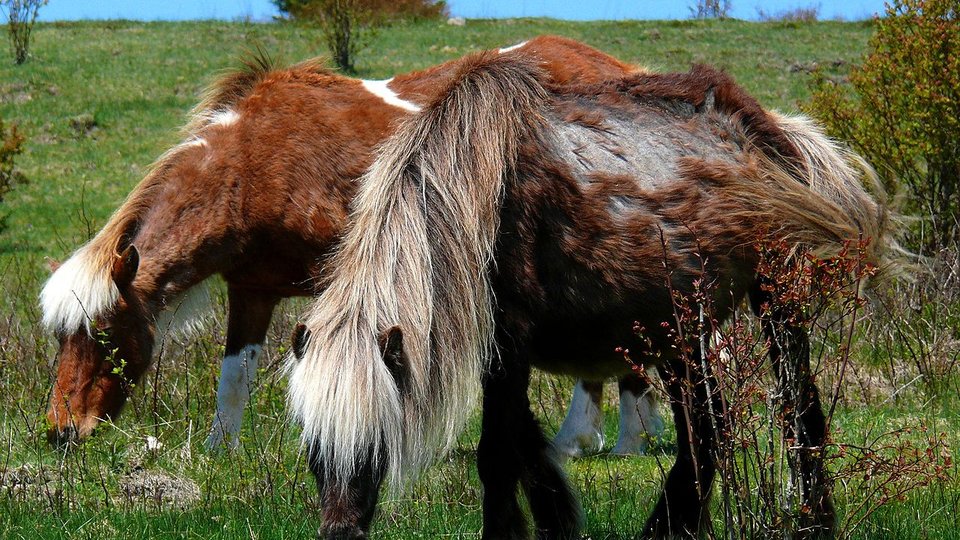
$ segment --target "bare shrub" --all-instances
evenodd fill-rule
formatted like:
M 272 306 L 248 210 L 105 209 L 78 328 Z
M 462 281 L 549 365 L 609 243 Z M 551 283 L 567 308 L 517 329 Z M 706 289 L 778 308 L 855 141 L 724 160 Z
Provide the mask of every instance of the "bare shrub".
M 784 256 L 791 252 L 784 244 L 764 244 L 760 251 L 760 274 L 770 300 L 760 308 L 762 320 L 774 313 L 788 317 L 791 326 L 804 328 L 813 338 L 807 348 L 810 356 L 809 374 L 817 383 L 825 418 L 827 438 L 821 446 L 804 442 L 804 394 L 809 392 L 802 366 L 787 366 L 786 356 L 773 363 L 776 376 L 771 381 L 768 354 L 771 343 L 755 320 L 741 313 L 721 327 L 714 316 L 715 286 L 706 278 L 696 284 L 694 295 L 683 295 L 672 289 L 675 320 L 664 324 L 674 328 L 675 348 L 695 382 L 685 386 L 681 406 L 690 420 L 677 428 L 691 430 L 706 417 L 719 437 L 713 456 L 719 482 L 713 491 L 720 513 L 712 522 L 719 530 L 707 529 L 709 538 L 809 538 L 822 532 L 814 518 L 817 511 L 803 501 L 825 501 L 832 493 L 845 503 L 832 524 L 837 538 L 850 538 L 862 533 L 861 527 L 882 507 L 904 500 L 912 491 L 949 477 L 952 465 L 946 436 L 919 419 L 907 425 L 844 433 L 832 424 L 853 367 L 852 344 L 867 303 L 859 292 L 863 283 L 875 270 L 864 262 L 864 245 L 850 245 L 839 256 L 825 259 L 807 255 Z M 706 410 L 698 409 L 695 384 L 705 385 L 708 396 Z M 820 483 L 809 483 L 797 471 L 799 465 L 821 477 Z M 781 344 L 796 337 L 778 335 L 773 339 Z M 628 362 L 633 363 L 629 351 L 623 351 Z M 705 352 L 702 357 L 695 352 L 701 347 Z M 645 329 L 633 328 L 642 336 Z
M 12 125 L 8 131 L 0 118 L 0 205 L 2 205 L 5 196 L 13 189 L 15 185 L 25 183 L 26 179 L 20 171 L 15 168 L 14 158 L 23 151 L 24 136 L 18 132 L 16 125 Z M 5 228 L 5 215 L 0 215 L 0 232 Z
M 8 31 L 10 35 L 12 48 L 14 53 L 15 63 L 19 65 L 24 63 L 28 56 L 29 47 L 31 34 L 40 8 L 47 4 L 49 0 L 0 0 L 0 7 L 4 7 L 7 11 Z
M 814 6 L 802 7 L 781 11 L 771 12 L 758 7 L 758 19 L 762 22 L 808 23 L 817 22 L 819 17 L 820 5 Z
M 729 17 L 729 13 L 732 8 L 731 0 L 697 0 L 693 6 L 690 6 L 691 17 L 699 19 L 716 18 L 721 19 L 725 19 Z
M 915 386 L 923 388 L 930 395 L 955 395 L 960 389 L 957 375 L 960 370 L 960 277 L 960 250 L 954 248 L 942 250 L 934 256 L 921 260 L 912 280 L 901 280 L 877 291 L 870 307 L 873 314 L 865 333 L 868 337 L 863 354 L 884 376 L 893 392 L 887 400 L 902 399 Z

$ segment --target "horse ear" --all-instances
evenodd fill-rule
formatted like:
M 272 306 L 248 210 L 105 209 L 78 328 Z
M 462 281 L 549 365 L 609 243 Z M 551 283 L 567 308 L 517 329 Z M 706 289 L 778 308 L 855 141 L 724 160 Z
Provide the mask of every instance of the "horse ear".
M 63 262 L 55 260 L 49 257 L 45 257 L 45 263 L 47 267 L 51 273 L 55 273 L 59 269 Z
M 403 345 L 403 333 L 399 326 L 393 326 L 383 333 L 378 340 L 384 362 L 390 371 L 402 392 L 406 385 L 407 364 L 407 360 Z
M 399 358 L 403 353 L 403 333 L 399 326 L 392 326 L 380 336 L 378 343 L 384 358 Z
M 122 251 L 114 261 L 111 271 L 111 276 L 119 290 L 123 291 L 131 284 L 137 272 L 140 260 L 138 251 L 134 245 L 130 244 Z
M 301 323 L 296 326 L 292 338 L 292 348 L 295 358 L 298 360 L 302 359 L 310 336 L 310 332 L 305 325 Z

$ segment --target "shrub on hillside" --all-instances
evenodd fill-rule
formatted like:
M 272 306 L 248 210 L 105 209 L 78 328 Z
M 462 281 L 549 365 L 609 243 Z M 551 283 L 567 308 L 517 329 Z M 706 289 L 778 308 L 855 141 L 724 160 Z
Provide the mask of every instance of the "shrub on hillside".
M 725 19 L 729 17 L 729 13 L 732 7 L 731 0 L 697 0 L 690 8 L 692 18 L 703 19 L 712 18 Z
M 876 20 L 876 31 L 869 43 L 870 50 L 862 65 L 851 70 L 848 82 L 834 80 L 821 73 L 815 74 L 812 99 L 805 107 L 826 124 L 829 134 L 849 142 L 876 167 L 888 189 L 904 188 L 909 196 L 907 211 L 922 215 L 929 226 L 914 241 L 916 246 L 929 249 L 956 244 L 960 239 L 960 83 L 960 6 L 956 0 L 895 0 L 886 8 L 886 16 Z
M 8 131 L 5 127 L 1 118 L 0 120 L 0 204 L 1 206 L 5 197 L 16 184 L 25 183 L 25 177 L 14 167 L 14 157 L 22 152 L 24 139 L 23 135 L 18 132 L 16 125 L 11 126 Z M 0 217 L 0 231 L 5 227 L 4 217 Z
M 762 22 L 804 23 L 808 23 L 817 22 L 819 17 L 819 5 L 815 6 L 801 7 L 775 12 L 769 11 L 758 7 L 758 19 Z
M 319 23 L 336 65 L 346 72 L 354 73 L 354 60 L 358 51 L 371 28 L 399 20 L 439 19 L 447 14 L 446 2 L 434 0 L 273 0 L 279 9 L 296 19 Z
M 47 4 L 48 0 L 0 0 L 0 7 L 6 8 L 7 16 L 7 29 L 10 37 L 16 65 L 24 63 L 27 58 L 32 30 L 40 8 Z
M 449 13 L 445 1 L 429 0 L 356 0 L 357 7 L 387 21 L 392 20 L 420 20 L 439 19 L 444 17 Z M 279 10 L 296 18 L 306 15 L 309 16 L 309 12 L 323 2 L 316 0 L 273 0 Z

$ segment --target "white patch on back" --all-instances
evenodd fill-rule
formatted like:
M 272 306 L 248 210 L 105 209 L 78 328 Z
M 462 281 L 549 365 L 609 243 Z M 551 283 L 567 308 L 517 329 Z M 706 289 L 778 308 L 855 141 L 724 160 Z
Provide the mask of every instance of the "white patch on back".
M 43 324 L 49 330 L 60 333 L 73 333 L 84 327 L 89 334 L 92 321 L 113 309 L 120 297 L 119 292 L 110 275 L 109 270 L 98 266 L 93 259 L 89 243 L 79 249 L 54 272 L 42 289 L 40 296 L 40 303 L 43 313 Z
M 366 90 L 383 100 L 387 104 L 412 112 L 420 112 L 420 107 L 413 103 L 400 98 L 396 92 L 389 88 L 389 84 L 392 80 L 392 78 L 384 80 L 362 80 L 361 83 Z
M 204 138 L 200 137 L 193 136 L 188 139 L 179 145 L 181 148 L 194 147 L 203 147 L 207 146 L 207 142 Z
M 602 416 L 600 405 L 584 387 L 583 382 L 578 380 L 574 390 L 574 394 L 566 417 L 554 440 L 554 447 L 562 455 L 577 457 L 597 453 L 603 448 L 604 438 L 601 423 Z
M 249 399 L 256 376 L 259 357 L 262 351 L 261 345 L 246 345 L 238 354 L 226 356 L 223 361 L 217 396 L 217 408 L 206 444 L 208 449 L 215 449 L 225 445 L 234 448 L 239 444 L 239 434 L 245 407 Z
M 515 45 L 498 49 L 499 54 L 504 54 L 515 50 L 521 48 L 527 44 L 527 40 L 522 42 Z
M 239 114 L 231 109 L 223 109 L 214 111 L 210 114 L 208 122 L 209 125 L 217 125 L 225 127 L 229 126 L 237 122 L 240 118 Z

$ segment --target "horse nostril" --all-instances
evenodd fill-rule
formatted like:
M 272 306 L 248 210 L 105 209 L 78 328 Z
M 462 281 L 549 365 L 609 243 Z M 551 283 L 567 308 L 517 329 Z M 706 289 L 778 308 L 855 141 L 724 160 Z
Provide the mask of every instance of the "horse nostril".
M 74 426 L 65 426 L 67 427 L 59 428 L 55 427 L 50 429 L 48 432 L 48 441 L 50 445 L 58 449 L 61 449 L 78 440 L 78 432 Z

